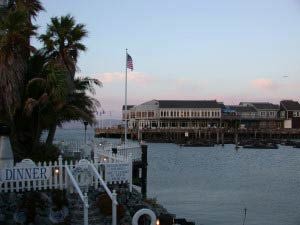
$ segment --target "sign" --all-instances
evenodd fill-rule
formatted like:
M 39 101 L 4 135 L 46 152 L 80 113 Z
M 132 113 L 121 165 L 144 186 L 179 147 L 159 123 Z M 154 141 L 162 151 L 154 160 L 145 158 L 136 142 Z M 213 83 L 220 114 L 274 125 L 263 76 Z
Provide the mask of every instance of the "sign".
M 49 179 L 50 175 L 50 168 L 46 167 L 31 167 L 27 168 L 17 167 L 10 167 L 12 168 L 8 168 L 0 170 L 0 182 L 19 181 L 45 180 Z
M 110 164 L 105 164 L 105 181 L 108 182 L 124 182 L 129 180 L 130 178 L 130 167 L 128 163 L 112 163 Z
M 185 137 L 188 137 L 189 136 L 188 132 L 185 132 Z

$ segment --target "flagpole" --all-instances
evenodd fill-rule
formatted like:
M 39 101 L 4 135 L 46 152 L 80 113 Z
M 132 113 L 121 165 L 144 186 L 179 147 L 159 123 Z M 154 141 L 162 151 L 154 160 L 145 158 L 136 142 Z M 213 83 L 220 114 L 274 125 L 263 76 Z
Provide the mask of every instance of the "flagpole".
M 127 112 L 128 114 L 127 109 L 127 59 L 128 61 L 127 57 L 128 53 L 127 52 L 128 49 L 126 47 L 126 55 L 125 60 L 126 58 L 125 69 L 125 134 L 124 143 L 124 147 L 126 147 L 127 139 Z

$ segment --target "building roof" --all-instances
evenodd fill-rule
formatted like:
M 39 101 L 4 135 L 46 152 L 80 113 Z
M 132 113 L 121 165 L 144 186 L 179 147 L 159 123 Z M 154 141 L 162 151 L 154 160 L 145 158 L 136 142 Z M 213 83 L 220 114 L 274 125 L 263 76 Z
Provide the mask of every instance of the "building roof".
M 127 110 L 128 110 L 134 107 L 134 105 L 127 105 Z M 125 105 L 123 105 L 122 108 L 122 110 L 125 110 Z
M 279 110 L 279 105 L 271 104 L 273 103 L 263 102 L 247 102 L 245 103 L 241 102 L 240 105 L 245 105 L 243 106 L 247 105 L 249 106 L 249 105 L 254 107 L 258 110 Z
M 300 110 L 300 106 L 299 102 L 291 100 L 284 100 L 279 103 L 287 110 L 292 110 L 290 111 L 295 110 Z
M 158 100 L 159 106 L 159 108 L 220 108 L 223 106 L 215 100 Z
M 254 107 L 250 106 L 243 106 L 237 105 L 233 105 L 231 106 L 227 106 L 231 109 L 239 113 L 252 113 L 250 112 L 256 113 L 257 111 Z

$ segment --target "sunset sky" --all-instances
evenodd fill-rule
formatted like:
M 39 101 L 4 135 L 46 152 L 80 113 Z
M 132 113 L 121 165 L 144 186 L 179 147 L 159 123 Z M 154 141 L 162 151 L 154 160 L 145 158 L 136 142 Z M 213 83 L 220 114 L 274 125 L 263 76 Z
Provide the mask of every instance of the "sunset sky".
M 120 118 L 121 112 L 121 107 L 124 102 L 124 92 L 125 48 L 128 48 L 133 60 L 135 70 L 128 73 L 128 104 L 138 104 L 153 99 L 216 99 L 227 104 L 237 104 L 241 101 L 263 101 L 278 102 L 282 99 L 289 99 L 300 100 L 300 0 L 254 0 L 250 1 L 232 0 L 223 1 L 219 0 L 153 0 L 149 1 L 137 0 L 112 0 L 108 1 L 94 0 L 83 1 L 73 0 L 42 0 L 47 11 L 40 14 L 36 21 L 40 26 L 39 32 L 43 32 L 51 17 L 63 15 L 69 13 L 75 17 L 78 23 L 85 23 L 90 35 L 83 41 L 88 49 L 86 53 L 80 54 L 78 75 L 83 75 L 97 78 L 103 82 L 103 88 L 97 90 L 97 96 L 106 112 L 111 111 L 112 118 Z

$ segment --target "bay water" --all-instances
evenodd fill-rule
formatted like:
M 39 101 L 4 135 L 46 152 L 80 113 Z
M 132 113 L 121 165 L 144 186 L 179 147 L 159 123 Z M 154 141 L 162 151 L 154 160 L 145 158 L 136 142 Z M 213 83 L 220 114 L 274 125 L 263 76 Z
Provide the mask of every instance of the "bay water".
M 300 149 L 284 146 L 274 150 L 250 149 L 235 149 L 234 145 L 230 145 L 211 147 L 180 147 L 174 144 L 148 143 L 148 197 L 155 198 L 171 213 L 176 214 L 178 218 L 183 217 L 195 222 L 199 225 L 242 225 L 245 217 L 245 225 L 295 225 L 300 224 Z M 56 136 L 57 139 L 73 139 L 84 140 L 84 129 L 59 129 Z M 89 129 L 87 133 L 88 140 L 94 136 L 93 130 Z M 109 139 L 114 142 L 119 140 Z

